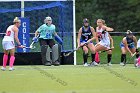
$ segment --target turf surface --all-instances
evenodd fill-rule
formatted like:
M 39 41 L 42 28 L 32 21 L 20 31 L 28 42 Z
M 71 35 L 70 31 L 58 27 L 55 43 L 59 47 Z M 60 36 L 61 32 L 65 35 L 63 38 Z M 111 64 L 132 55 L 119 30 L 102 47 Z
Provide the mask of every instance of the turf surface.
M 114 65 L 110 67 L 106 66 L 106 64 L 101 64 L 100 66 L 96 67 L 84 67 L 81 65 L 74 66 L 72 65 L 64 65 L 56 67 L 56 66 L 47 67 L 45 66 L 37 66 L 39 65 L 33 66 L 15 66 L 16 70 L 12 71 L 8 71 L 8 67 L 6 71 L 0 71 L 0 93 L 139 93 L 140 91 L 140 69 L 136 68 L 131 64 L 127 65 L 124 67 L 117 65 L 119 64 L 114 64 Z

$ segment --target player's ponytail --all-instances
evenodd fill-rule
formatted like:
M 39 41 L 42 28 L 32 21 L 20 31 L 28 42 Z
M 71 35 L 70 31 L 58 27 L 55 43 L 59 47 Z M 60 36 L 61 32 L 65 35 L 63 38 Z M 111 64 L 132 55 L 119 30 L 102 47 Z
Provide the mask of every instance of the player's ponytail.
M 126 34 L 128 35 L 132 34 L 132 31 L 128 30 L 127 30 Z
M 105 20 L 101 19 L 101 20 L 103 24 L 103 25 L 107 26 L 105 22 Z

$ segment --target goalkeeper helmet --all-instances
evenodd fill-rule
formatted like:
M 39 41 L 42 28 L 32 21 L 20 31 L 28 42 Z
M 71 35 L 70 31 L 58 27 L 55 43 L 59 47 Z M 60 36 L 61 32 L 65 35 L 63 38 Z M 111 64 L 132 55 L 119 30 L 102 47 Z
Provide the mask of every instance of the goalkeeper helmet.
M 47 23 L 47 21 L 52 21 L 52 18 L 49 16 L 45 18 L 44 23 Z
M 46 16 L 46 20 L 49 21 L 51 20 L 52 22 L 52 18 L 48 16 L 47 18 Z

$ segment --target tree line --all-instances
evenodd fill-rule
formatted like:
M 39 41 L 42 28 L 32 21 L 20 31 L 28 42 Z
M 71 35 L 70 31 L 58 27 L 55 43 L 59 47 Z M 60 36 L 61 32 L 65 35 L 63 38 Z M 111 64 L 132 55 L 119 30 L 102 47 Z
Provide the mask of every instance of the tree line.
M 83 18 L 88 18 L 90 21 L 90 25 L 94 27 L 96 27 L 96 20 L 100 18 L 105 20 L 107 25 L 115 29 L 115 31 L 120 32 L 124 32 L 128 29 L 132 30 L 134 32 L 139 32 L 140 26 L 140 0 L 76 0 L 75 4 L 76 10 L 76 30 L 78 31 L 81 26 L 82 26 L 82 22 Z

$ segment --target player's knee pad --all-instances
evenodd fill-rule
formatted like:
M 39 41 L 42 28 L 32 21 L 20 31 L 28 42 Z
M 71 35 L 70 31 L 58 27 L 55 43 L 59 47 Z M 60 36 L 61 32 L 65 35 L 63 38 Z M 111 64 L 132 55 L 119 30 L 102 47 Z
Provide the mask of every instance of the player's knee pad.
M 51 61 L 46 58 L 48 55 L 49 57 L 48 58 L 50 59 L 50 51 L 48 50 L 49 46 L 47 45 L 42 45 L 41 48 L 41 55 L 43 64 L 44 64 L 48 61 Z
M 52 48 L 52 62 L 59 61 L 60 63 L 60 56 L 61 50 L 61 46 L 60 46 L 57 44 L 55 44 Z

